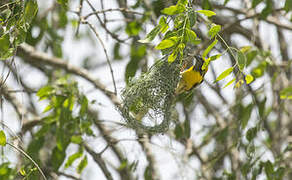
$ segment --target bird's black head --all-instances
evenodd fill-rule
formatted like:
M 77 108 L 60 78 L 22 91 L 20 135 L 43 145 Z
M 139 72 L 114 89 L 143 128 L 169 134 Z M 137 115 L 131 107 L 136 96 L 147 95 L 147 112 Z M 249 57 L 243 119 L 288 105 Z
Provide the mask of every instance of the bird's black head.
M 197 55 L 195 55 L 196 62 L 194 68 L 195 70 L 200 72 L 201 74 L 205 74 L 203 70 L 202 71 L 202 67 L 204 63 L 204 61 L 201 56 Z

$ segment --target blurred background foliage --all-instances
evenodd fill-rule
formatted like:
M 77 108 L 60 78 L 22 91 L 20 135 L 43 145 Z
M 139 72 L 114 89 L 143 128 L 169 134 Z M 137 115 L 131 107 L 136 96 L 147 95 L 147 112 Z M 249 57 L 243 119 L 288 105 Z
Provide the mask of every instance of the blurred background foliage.
M 292 84 L 291 80 L 292 0 L 191 0 L 187 1 L 151 0 L 102 0 L 98 1 L 82 0 L 77 1 L 63 0 L 38 1 L 34 0 L 1 0 L 0 5 L 0 51 L 1 67 L 0 100 L 2 133 L 0 137 L 1 153 L 0 179 L 42 179 L 41 173 L 30 159 L 35 161 L 48 179 L 147 179 L 292 179 L 291 167 L 292 131 Z M 120 96 L 125 87 L 129 87 L 135 78 L 150 71 L 154 61 L 165 55 L 170 62 L 196 55 L 207 55 L 206 50 L 215 40 L 219 40 L 205 58 L 220 54 L 215 62 L 210 60 L 209 69 L 204 82 L 196 89 L 176 96 L 171 113 L 171 120 L 167 131 L 162 134 L 150 134 L 128 127 L 118 110 L 122 105 Z M 170 32 L 185 27 L 179 25 L 189 17 L 189 35 L 182 40 L 183 46 L 172 46 L 160 44 L 164 39 L 176 37 Z M 217 15 L 207 17 L 199 13 L 200 9 L 209 10 Z M 178 57 L 169 59 L 169 55 L 176 51 Z M 188 7 L 188 11 L 176 5 L 181 3 Z M 169 33 L 164 34 L 169 27 Z M 159 123 L 154 120 L 149 123 Z M 26 158 L 25 153 L 32 159 Z

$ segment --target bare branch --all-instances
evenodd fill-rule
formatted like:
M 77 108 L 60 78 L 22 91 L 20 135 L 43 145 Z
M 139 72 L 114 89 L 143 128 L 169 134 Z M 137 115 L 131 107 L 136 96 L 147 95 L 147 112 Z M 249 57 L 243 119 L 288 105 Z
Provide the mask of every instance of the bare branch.
M 87 21 L 83 21 L 80 23 L 88 24 L 90 28 L 94 33 L 100 42 L 103 48 L 106 58 L 108 65 L 109 66 L 112 79 L 112 80 L 114 87 L 115 95 L 117 95 L 117 90 L 114 76 L 113 71 L 113 69 L 110 61 L 109 58 L 105 45 L 102 40 L 97 31 L 92 24 Z
M 81 77 L 87 80 L 91 83 L 98 89 L 104 93 L 112 102 L 114 104 L 118 107 L 120 107 L 120 102 L 117 97 L 114 93 L 106 89 L 105 85 L 104 85 L 97 79 L 93 78 L 87 70 L 71 65 L 69 63 L 62 59 L 55 57 L 51 57 L 47 54 L 36 50 L 31 46 L 27 44 L 23 44 L 19 47 L 18 54 L 19 56 L 23 57 L 23 60 L 28 63 L 33 64 L 37 63 L 39 65 L 41 64 L 48 65 L 65 70 L 69 73 L 71 73 Z

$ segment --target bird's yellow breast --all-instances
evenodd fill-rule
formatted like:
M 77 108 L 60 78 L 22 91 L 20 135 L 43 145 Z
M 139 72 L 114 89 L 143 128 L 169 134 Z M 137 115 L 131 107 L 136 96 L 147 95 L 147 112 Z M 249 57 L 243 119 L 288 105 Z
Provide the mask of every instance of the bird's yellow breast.
M 182 73 L 182 79 L 185 83 L 186 88 L 184 89 L 189 90 L 195 85 L 202 82 L 203 78 L 201 74 L 199 73 L 201 72 L 195 71 L 193 69 L 193 67 L 183 72 Z

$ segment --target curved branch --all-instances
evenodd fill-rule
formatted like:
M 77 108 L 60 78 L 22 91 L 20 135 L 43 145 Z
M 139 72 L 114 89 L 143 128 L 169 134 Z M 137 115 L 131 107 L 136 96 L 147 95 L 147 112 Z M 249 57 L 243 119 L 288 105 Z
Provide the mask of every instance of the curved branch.
M 29 63 L 32 64 L 38 64 L 48 65 L 65 70 L 67 72 L 81 77 L 85 79 L 94 85 L 97 89 L 101 91 L 111 100 L 113 104 L 120 108 L 121 104 L 116 95 L 105 87 L 99 80 L 92 77 L 88 71 L 82 68 L 71 65 L 63 59 L 55 57 L 52 57 L 45 53 L 37 51 L 35 48 L 27 44 L 23 44 L 19 47 L 17 55 L 24 58 L 23 59 L 24 61 Z

